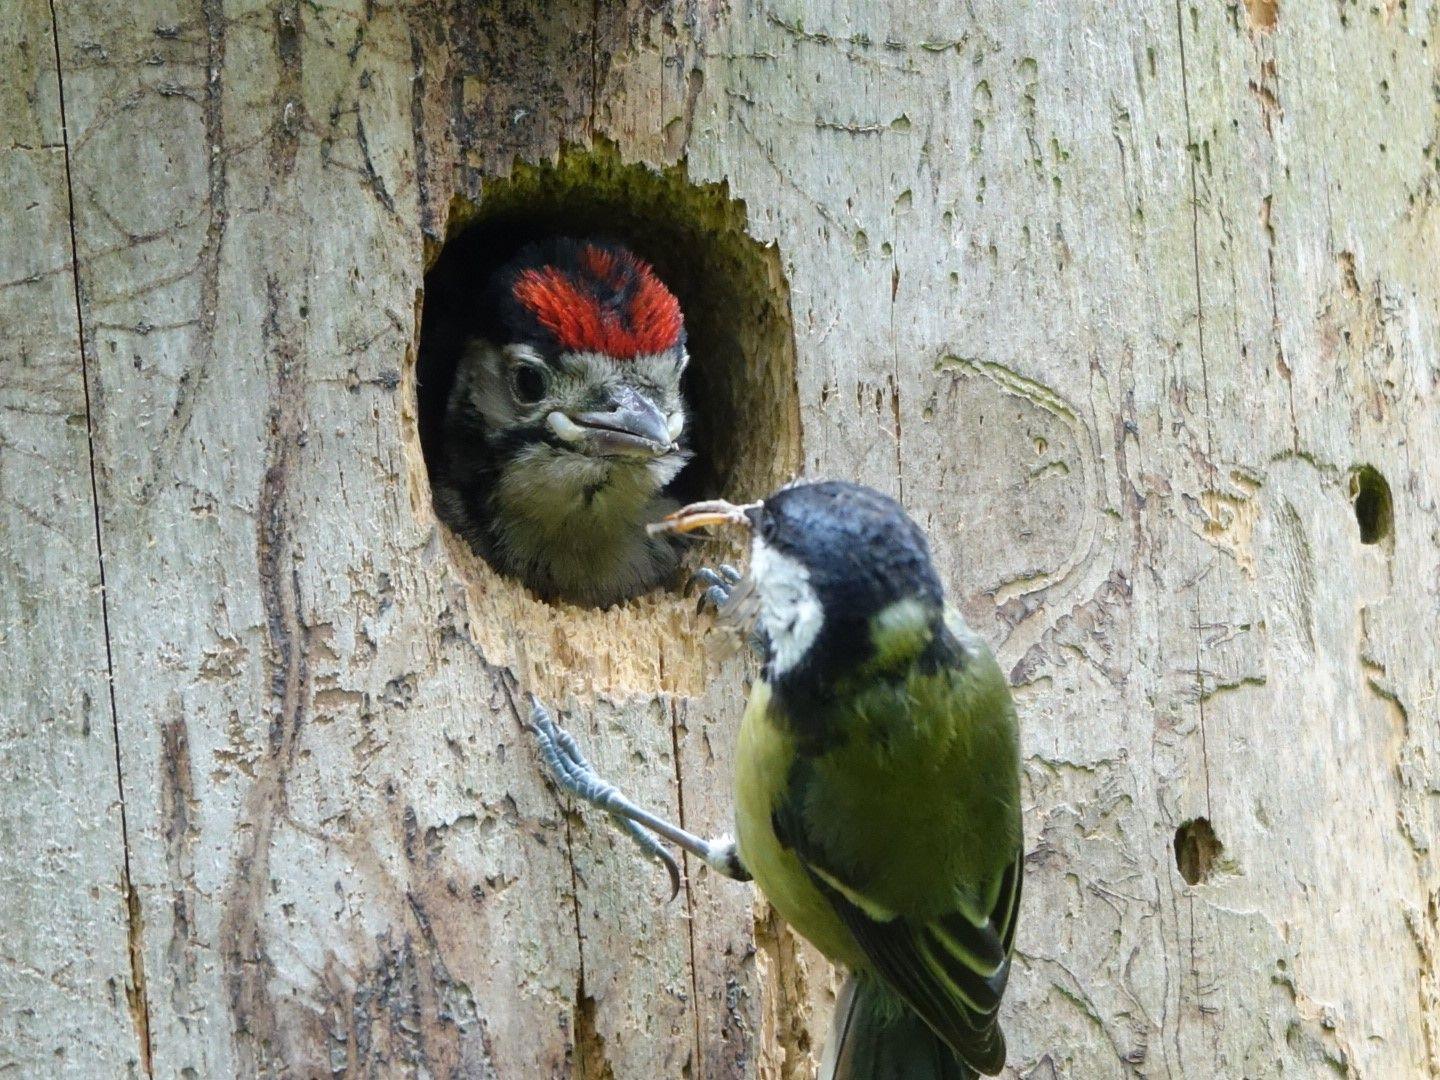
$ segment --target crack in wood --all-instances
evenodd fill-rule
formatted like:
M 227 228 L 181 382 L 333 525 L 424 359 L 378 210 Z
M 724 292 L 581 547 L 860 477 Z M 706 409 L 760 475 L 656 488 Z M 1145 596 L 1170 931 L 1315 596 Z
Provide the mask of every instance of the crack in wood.
M 102 629 L 105 647 L 106 673 L 123 854 L 123 891 L 125 895 L 130 981 L 125 991 L 138 1043 L 142 1066 L 147 1076 L 153 1075 L 150 1014 L 144 960 L 143 911 L 131 870 L 131 847 L 125 793 L 115 681 L 114 651 L 110 618 L 103 535 L 103 525 L 98 482 L 97 458 L 86 326 L 75 215 L 75 197 L 71 164 L 70 135 L 65 97 L 58 17 L 54 0 L 49 0 L 62 140 L 72 278 L 85 410 L 86 442 L 95 554 L 97 560 Z
M 1186 144 L 1190 149 L 1189 169 L 1191 196 L 1192 248 L 1196 305 L 1197 347 L 1200 364 L 1205 413 L 1206 451 L 1203 465 L 1213 473 L 1213 438 L 1211 429 L 1209 380 L 1206 359 L 1204 311 L 1200 249 L 1198 167 L 1194 152 L 1194 139 L 1189 100 L 1188 76 L 1186 68 L 1185 35 L 1181 0 L 1176 1 L 1176 18 L 1182 91 L 1182 99 L 1186 128 Z M 1212 813 L 1210 771 L 1203 694 L 1198 701 L 1202 764 L 1204 769 L 1205 797 L 1207 815 Z M 1202 667 L 1200 653 L 1203 643 L 1197 631 L 1196 642 L 1196 671 L 1197 687 L 1203 692 Z M 1200 590 L 1196 584 L 1196 624 L 1202 621 Z
M 579 891 L 579 876 L 576 864 L 571 815 L 562 809 L 566 855 L 571 891 L 573 925 L 576 944 L 576 985 L 571 1029 L 572 1063 L 580 1080 L 613 1080 L 605 1054 L 605 1042 L 595 1026 L 595 1000 L 586 990 L 585 939 L 582 926 Z M 530 729 L 515 700 L 518 682 L 512 673 L 503 669 L 492 669 L 512 715 L 522 732 L 529 738 Z M 547 779 L 547 788 L 553 786 Z
M 692 890 L 691 859 L 688 852 L 680 851 L 683 874 L 682 888 L 685 898 L 687 940 L 691 986 L 690 1010 L 694 1023 L 694 1062 L 702 1070 L 704 1060 L 701 1027 L 699 989 L 695 932 L 695 903 Z M 682 829 L 688 829 L 685 801 L 685 788 L 679 734 L 679 707 L 673 699 L 669 703 L 672 757 L 677 796 L 678 823 Z
M 1205 318 L 1200 244 L 1198 168 L 1190 103 L 1183 6 L 1183 0 L 1176 0 L 1176 25 L 1181 83 L 1181 99 L 1189 164 L 1192 254 L 1198 354 L 1205 411 L 1205 468 L 1213 471 L 1213 439 L 1210 414 L 1210 394 L 1205 345 Z M 1213 815 L 1202 667 L 1203 638 L 1199 629 L 1203 619 L 1200 584 L 1197 579 L 1194 595 L 1196 632 L 1194 637 L 1198 724 L 1207 818 Z M 1199 976 L 1196 952 L 1195 897 L 1191 895 L 1186 897 L 1189 920 L 1189 972 L 1198 985 Z M 1184 1011 L 1178 1009 L 1174 1033 L 1176 1061 L 1183 1066 L 1182 1033 Z M 1177 1002 L 1183 1000 L 1183 990 L 1177 988 Z

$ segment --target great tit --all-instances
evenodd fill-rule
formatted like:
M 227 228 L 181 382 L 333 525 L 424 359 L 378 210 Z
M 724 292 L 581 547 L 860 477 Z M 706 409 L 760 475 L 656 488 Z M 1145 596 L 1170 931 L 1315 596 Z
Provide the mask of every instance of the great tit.
M 718 578 L 722 620 L 754 633 L 764 659 L 741 725 L 735 771 L 735 838 L 701 839 L 636 806 L 590 770 L 573 739 L 537 703 L 531 717 L 543 755 L 562 786 L 611 813 L 678 877 L 657 836 L 674 842 L 729 878 L 753 878 L 782 918 L 849 974 L 820 1074 L 832 1080 L 952 1080 L 1000 1072 L 1007 1054 L 997 1015 L 1011 965 L 1023 869 L 1017 720 L 1007 682 L 987 646 L 947 604 L 923 533 L 894 500 L 856 484 L 829 482 L 789 487 L 756 504 L 703 503 L 676 511 L 655 530 L 676 533 L 728 521 L 751 528 L 750 563 L 744 579 Z

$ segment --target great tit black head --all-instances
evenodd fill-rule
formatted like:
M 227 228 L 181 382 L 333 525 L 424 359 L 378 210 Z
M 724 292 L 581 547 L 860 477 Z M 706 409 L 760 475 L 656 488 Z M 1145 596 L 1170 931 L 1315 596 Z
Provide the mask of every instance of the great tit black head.
M 943 591 L 924 535 L 896 501 L 868 487 L 846 482 L 833 481 L 787 487 L 748 512 L 753 530 L 750 575 L 756 603 L 756 623 L 769 644 L 771 673 L 780 676 L 808 660 L 813 652 L 838 665 L 854 661 L 865 651 L 872 619 L 900 601 L 910 601 L 938 617 L 943 605 Z
M 765 650 L 767 677 L 782 679 L 792 674 L 822 683 L 837 671 L 863 662 L 872 653 L 876 620 L 926 627 L 943 618 L 943 591 L 923 533 L 895 500 L 860 484 L 832 481 L 791 486 L 758 503 L 739 506 L 720 501 L 692 504 L 650 527 L 652 532 L 682 533 L 713 524 L 741 524 L 752 530 L 750 571 L 731 593 L 722 613 L 730 623 L 756 630 Z

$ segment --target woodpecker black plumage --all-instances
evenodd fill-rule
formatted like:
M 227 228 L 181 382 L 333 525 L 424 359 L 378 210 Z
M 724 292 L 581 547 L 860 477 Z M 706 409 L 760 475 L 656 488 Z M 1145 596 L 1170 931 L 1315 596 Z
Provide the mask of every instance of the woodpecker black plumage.
M 679 564 L 675 540 L 647 535 L 644 525 L 675 506 L 663 493 L 692 455 L 684 444 L 686 410 L 680 383 L 688 358 L 683 318 L 678 303 L 647 262 L 622 246 L 592 240 L 558 239 L 528 246 L 493 274 L 476 295 L 481 333 L 468 342 L 460 358 L 443 425 L 444 461 L 434 484 L 439 515 L 497 569 L 520 580 L 542 598 L 605 608 L 670 579 Z

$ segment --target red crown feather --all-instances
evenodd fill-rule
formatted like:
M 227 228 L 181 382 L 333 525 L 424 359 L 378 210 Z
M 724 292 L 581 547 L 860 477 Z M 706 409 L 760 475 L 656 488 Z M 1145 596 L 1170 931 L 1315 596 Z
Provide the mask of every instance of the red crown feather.
M 683 321 L 678 301 L 645 261 L 627 251 L 603 248 L 587 243 L 580 252 L 580 269 L 594 277 L 585 281 L 555 265 L 524 269 L 516 278 L 512 294 L 556 340 L 562 350 L 596 352 L 619 359 L 664 352 L 676 346 L 681 340 Z

